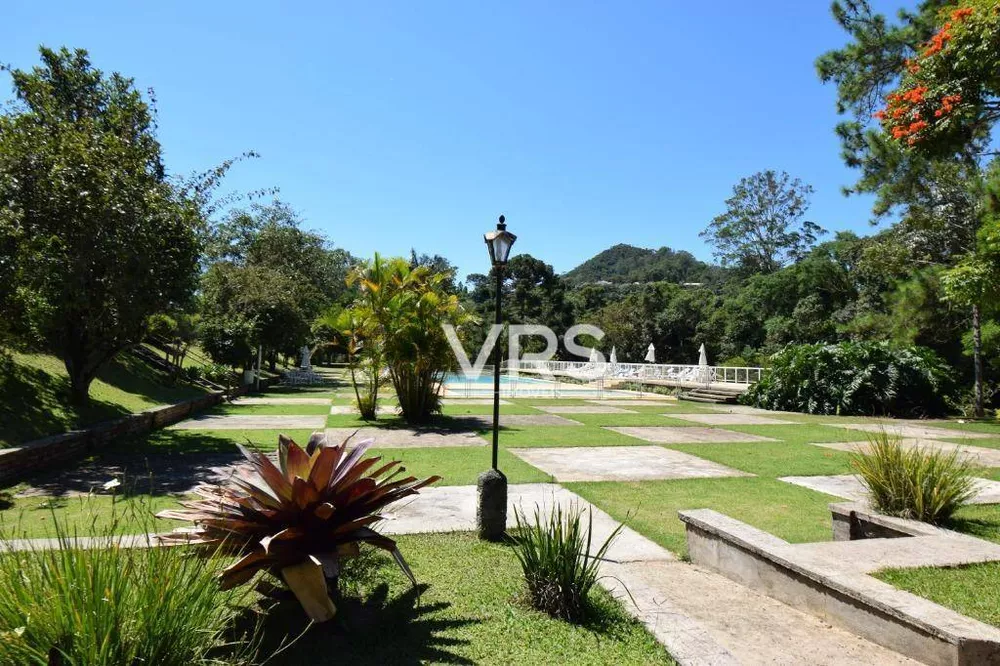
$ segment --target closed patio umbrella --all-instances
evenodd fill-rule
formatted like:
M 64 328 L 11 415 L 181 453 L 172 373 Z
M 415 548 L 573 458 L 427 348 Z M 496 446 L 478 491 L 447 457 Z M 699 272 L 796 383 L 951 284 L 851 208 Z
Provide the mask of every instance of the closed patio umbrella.
M 650 363 L 655 363 L 655 349 L 653 343 L 650 343 L 644 360 Z

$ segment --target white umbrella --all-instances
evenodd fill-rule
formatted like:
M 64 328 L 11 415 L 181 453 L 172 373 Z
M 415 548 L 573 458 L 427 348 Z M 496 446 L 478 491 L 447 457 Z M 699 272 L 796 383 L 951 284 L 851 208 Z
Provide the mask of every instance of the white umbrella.
M 651 363 L 655 363 L 655 349 L 653 343 L 650 343 L 644 360 Z
M 709 365 L 707 355 L 704 343 L 699 348 L 699 358 L 698 365 L 703 367 L 707 367 Z
M 598 352 L 596 348 L 592 348 L 591 353 L 589 359 L 589 364 L 595 364 L 599 362 Z
M 609 362 L 613 365 L 618 363 L 616 353 L 616 349 L 613 345 L 613 347 L 610 354 L 610 358 Z

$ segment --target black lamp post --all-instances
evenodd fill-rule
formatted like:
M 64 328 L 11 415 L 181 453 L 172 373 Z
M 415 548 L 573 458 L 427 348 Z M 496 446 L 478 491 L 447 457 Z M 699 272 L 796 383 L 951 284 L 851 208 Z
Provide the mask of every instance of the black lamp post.
M 498 468 L 498 444 L 500 393 L 500 375 L 501 353 L 499 339 L 493 350 L 494 362 L 494 385 L 492 453 L 492 468 L 478 477 L 478 487 L 477 523 L 480 537 L 492 541 L 499 540 L 504 535 L 506 527 L 507 492 L 507 479 Z M 515 235 L 506 230 L 505 218 L 501 214 L 497 225 L 497 229 L 484 235 L 496 279 L 495 314 L 495 324 L 500 325 L 502 321 L 501 312 L 502 271 L 508 260 L 510 251 L 516 239 Z

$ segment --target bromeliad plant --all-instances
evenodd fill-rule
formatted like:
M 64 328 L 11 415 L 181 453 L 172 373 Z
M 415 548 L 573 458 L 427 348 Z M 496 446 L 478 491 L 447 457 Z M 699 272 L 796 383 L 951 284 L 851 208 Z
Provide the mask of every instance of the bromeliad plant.
M 201 484 L 194 492 L 201 500 L 181 503 L 186 509 L 162 511 L 158 517 L 192 521 L 196 528 L 178 530 L 164 538 L 168 542 L 205 544 L 242 557 L 219 575 L 224 590 L 249 582 L 258 571 L 269 571 L 288 585 L 311 619 L 320 622 L 331 619 L 337 612 L 329 595 L 331 585 L 335 586 L 342 559 L 358 555 L 361 542 L 389 551 L 413 585 L 417 583 L 395 542 L 370 527 L 382 518 L 380 512 L 389 505 L 440 479 L 437 475 L 423 480 L 410 476 L 398 478 L 405 470 L 397 460 L 380 465 L 381 457 L 363 457 L 373 440 L 363 440 L 348 450 L 349 439 L 330 447 L 323 433 L 314 433 L 305 449 L 283 435 L 279 437 L 278 465 L 263 453 L 242 450 L 250 466 L 242 466 L 224 485 Z

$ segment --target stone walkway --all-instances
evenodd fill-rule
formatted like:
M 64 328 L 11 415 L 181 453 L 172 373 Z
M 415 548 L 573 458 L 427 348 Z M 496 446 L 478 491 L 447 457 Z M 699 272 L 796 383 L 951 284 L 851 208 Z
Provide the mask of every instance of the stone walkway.
M 228 403 L 234 406 L 255 405 L 330 405 L 330 399 L 326 398 L 292 397 L 287 398 L 273 397 L 240 397 Z
M 918 446 L 924 449 L 932 449 L 946 452 L 957 451 L 960 458 L 985 467 L 1000 467 L 1000 449 L 994 449 L 963 444 L 922 439 L 905 438 L 898 441 L 901 447 L 909 449 Z M 862 453 L 867 452 L 871 442 L 865 441 L 845 442 L 814 443 L 811 445 L 837 450 Z
M 169 427 L 169 429 L 190 430 L 285 430 L 300 429 L 319 430 L 324 428 L 326 423 L 326 415 L 200 415 L 180 422 Z
M 768 417 L 750 414 L 726 413 L 710 414 L 706 413 L 690 414 L 681 414 L 671 413 L 666 415 L 678 419 L 709 425 L 723 426 L 728 425 L 782 425 L 793 424 L 793 421 L 781 420 Z
M 624 447 L 570 447 L 510 449 L 513 454 L 550 475 L 558 482 L 593 481 L 639 481 L 669 479 L 714 478 L 752 475 L 698 457 L 656 446 L 628 446 Z
M 672 444 L 687 443 L 729 443 L 752 442 L 773 442 L 778 440 L 761 436 L 715 428 L 654 426 L 656 427 L 606 427 L 606 429 L 632 437 L 651 442 Z
M 415 429 L 407 428 L 389 428 L 364 427 L 360 428 L 327 428 L 325 431 L 329 441 L 338 443 L 355 433 L 354 440 L 375 439 L 375 448 L 427 448 L 450 447 L 475 447 L 488 445 L 486 440 L 472 432 L 467 432 L 426 428 Z
M 824 425 L 874 433 L 883 432 L 905 438 L 928 439 L 987 439 L 993 437 L 993 435 L 960 430 L 918 425 L 890 423 L 882 424 L 855 424 L 829 423 Z
M 539 405 L 534 408 L 552 414 L 635 414 L 635 411 L 616 406 L 602 405 L 568 406 L 543 406 Z
M 833 476 L 796 476 L 778 477 L 782 481 L 853 501 L 865 502 L 868 498 L 868 492 L 856 475 L 835 475 Z M 977 492 L 976 496 L 969 501 L 973 504 L 1000 504 L 1000 482 L 980 478 L 975 481 Z
M 909 666 L 918 663 L 836 628 L 705 569 L 677 561 L 673 554 L 626 526 L 602 563 L 599 583 L 619 599 L 626 611 L 642 621 L 678 662 L 686 666 L 712 666 L 782 664 L 809 664 L 818 666 L 863 665 Z M 426 488 L 411 502 L 395 510 L 380 529 L 388 534 L 470 530 L 475 528 L 476 490 L 473 486 Z M 531 518 L 537 503 L 544 511 L 556 504 L 592 511 L 594 536 L 591 550 L 595 551 L 619 524 L 611 517 L 568 490 L 553 484 L 526 484 L 509 486 L 508 526 L 513 528 L 515 506 Z

